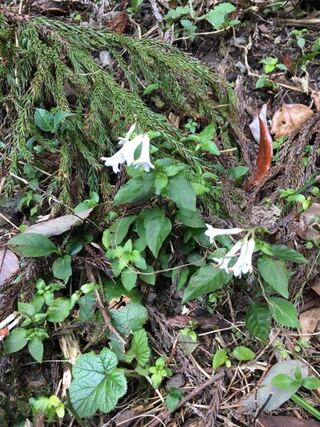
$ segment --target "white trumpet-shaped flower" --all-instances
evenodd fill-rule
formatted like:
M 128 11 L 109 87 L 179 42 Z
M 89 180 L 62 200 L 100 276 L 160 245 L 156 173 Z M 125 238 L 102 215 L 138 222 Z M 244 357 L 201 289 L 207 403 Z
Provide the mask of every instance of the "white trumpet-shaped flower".
M 246 274 L 253 271 L 252 262 L 252 256 L 254 251 L 255 245 L 254 239 L 252 238 L 250 239 L 244 239 L 240 252 L 240 254 L 236 262 L 230 269 L 230 271 L 234 273 L 232 274 L 236 277 L 240 277 L 243 275 L 241 274 Z
M 213 243 L 215 239 L 216 236 L 225 235 L 229 235 L 238 234 L 243 231 L 241 228 L 221 229 L 215 228 L 208 224 L 206 224 L 207 230 L 206 229 L 205 234 L 209 239 L 210 243 Z
M 136 126 L 134 123 L 130 128 L 125 137 L 119 138 L 119 145 L 123 145 L 122 146 L 119 151 L 110 157 L 101 157 L 101 160 L 105 162 L 105 166 L 111 166 L 115 174 L 119 172 L 119 166 L 125 162 L 128 166 L 133 165 L 136 167 L 142 166 L 146 172 L 149 172 L 151 168 L 154 168 L 150 160 L 150 140 L 148 134 L 140 134 L 129 140 L 134 131 Z M 137 160 L 134 159 L 134 155 L 136 150 L 141 143 L 141 154 Z

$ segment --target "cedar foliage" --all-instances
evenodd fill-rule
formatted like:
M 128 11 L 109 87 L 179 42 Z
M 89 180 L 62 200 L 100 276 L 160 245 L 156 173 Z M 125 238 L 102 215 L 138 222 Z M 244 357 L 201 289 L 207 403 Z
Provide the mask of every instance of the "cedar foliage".
M 144 87 L 154 83 L 159 86 L 158 95 L 163 106 L 162 110 L 207 123 L 214 123 L 224 143 L 228 147 L 227 117 L 234 104 L 230 89 L 218 76 L 171 45 L 148 39 L 137 39 L 124 35 L 111 33 L 99 28 L 79 26 L 45 18 L 23 18 L 3 13 L 0 17 L 0 54 L 2 61 L 0 68 L 0 112 L 4 125 L 0 131 L 0 137 L 5 143 L 9 171 L 19 175 L 20 160 L 37 163 L 42 167 L 51 155 L 59 161 L 46 167 L 52 175 L 48 189 L 66 203 L 80 199 L 90 190 L 100 190 L 106 200 L 108 193 L 108 177 L 98 159 L 103 155 L 109 155 L 116 150 L 117 137 L 125 132 L 127 126 L 137 121 L 143 130 L 157 130 L 161 132 L 160 150 L 205 171 L 205 161 L 196 157 L 192 151 L 179 141 L 182 133 L 170 124 L 148 96 L 143 95 Z M 54 148 L 50 146 L 46 147 L 46 159 L 38 158 L 27 143 L 35 134 L 45 147 L 48 140 L 36 129 L 34 121 L 35 108 L 53 109 L 74 113 L 58 136 L 59 146 Z M 95 58 L 100 50 L 108 50 L 113 60 L 113 65 L 105 68 L 98 64 Z

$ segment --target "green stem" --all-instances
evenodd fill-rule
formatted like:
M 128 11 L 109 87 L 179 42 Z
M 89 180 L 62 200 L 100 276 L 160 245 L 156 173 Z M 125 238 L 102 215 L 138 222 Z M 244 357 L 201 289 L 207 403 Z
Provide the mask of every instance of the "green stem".
M 296 394 L 294 394 L 291 398 L 292 401 L 294 402 L 306 411 L 311 415 L 318 420 L 320 420 L 320 411 L 318 411 L 315 407 L 311 405 L 303 399 L 303 398 Z

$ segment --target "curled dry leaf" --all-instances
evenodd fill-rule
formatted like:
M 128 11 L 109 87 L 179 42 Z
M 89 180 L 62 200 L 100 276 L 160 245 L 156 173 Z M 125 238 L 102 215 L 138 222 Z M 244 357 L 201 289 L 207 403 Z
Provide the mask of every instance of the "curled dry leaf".
M 47 221 L 43 221 L 33 225 L 27 229 L 24 233 L 33 233 L 40 234 L 47 237 L 56 236 L 70 230 L 74 226 L 80 224 L 84 219 L 88 217 L 92 210 L 91 208 L 80 212 L 76 215 L 66 215 Z
M 274 134 L 275 138 L 278 138 L 282 136 L 287 136 L 297 129 L 298 129 L 308 120 L 312 117 L 314 113 L 310 108 L 305 105 L 301 104 L 286 104 L 284 103 L 280 109 L 276 111 L 272 119 L 271 128 L 271 133 Z
M 8 280 L 19 271 L 19 261 L 17 256 L 11 251 L 7 249 L 1 249 L 0 252 L 0 286 Z
M 281 390 L 272 385 L 272 381 L 273 377 L 279 374 L 285 374 L 293 378 L 297 369 L 301 370 L 302 379 L 308 375 L 308 366 L 297 360 L 288 360 L 279 362 L 272 366 L 258 386 L 258 389 L 253 389 L 251 393 L 240 401 L 240 409 L 245 413 L 250 413 L 255 412 L 264 406 L 264 411 L 269 412 L 277 409 L 295 393 L 299 387 L 292 387 L 289 389 Z
M 315 332 L 317 326 L 320 321 L 320 307 L 315 307 L 313 308 L 308 310 L 301 313 L 299 317 L 299 319 L 301 327 L 301 331 L 302 339 L 306 340 L 306 341 L 310 340 L 311 336 L 308 334 L 311 334 Z
M 302 213 L 301 214 L 299 220 L 299 225 L 297 230 L 297 234 L 304 240 L 313 240 L 320 241 L 320 203 L 312 203 L 311 206 Z
M 272 138 L 270 134 L 266 118 L 267 103 L 262 108 L 259 114 L 249 126 L 252 133 L 256 141 L 259 141 L 259 146 L 255 172 L 251 176 L 248 181 L 247 188 L 248 190 L 257 185 L 258 185 L 267 174 L 271 166 L 272 158 L 273 155 Z M 257 124 L 259 127 L 258 129 Z

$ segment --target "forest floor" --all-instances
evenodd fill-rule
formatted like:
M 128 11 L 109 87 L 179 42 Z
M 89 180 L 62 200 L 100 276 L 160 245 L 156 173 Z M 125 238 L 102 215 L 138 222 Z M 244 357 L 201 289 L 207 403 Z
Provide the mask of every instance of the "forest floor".
M 205 171 L 217 176 L 218 208 L 210 210 L 203 199 L 198 205 L 203 220 L 218 228 L 255 228 L 256 248 L 262 253 L 251 274 L 224 287 L 210 288 L 187 299 L 185 291 L 188 280 L 172 273 L 175 265 L 191 266 L 189 274 L 197 274 L 193 267 L 203 268 L 208 246 L 194 230 L 194 243 L 201 246 L 201 251 L 186 252 L 181 248 L 189 242 L 174 226 L 175 237 L 167 244 L 171 248 L 170 257 L 155 260 L 153 264 L 159 273 L 155 286 L 140 281 L 133 291 L 113 286 L 110 260 L 114 254 L 110 252 L 107 264 L 104 255 L 107 236 L 101 245 L 102 233 L 112 221 L 111 213 L 100 212 L 71 240 L 68 225 L 65 240 L 59 240 L 59 248 L 64 247 L 64 258 L 74 256 L 72 278 L 66 272 L 68 266 L 56 264 L 55 279 L 48 277 L 42 288 L 38 281 L 51 271 L 52 259 L 44 256 L 26 264 L 23 251 L 8 242 L 14 235 L 40 220 L 58 218 L 61 213 L 53 209 L 56 193 L 48 183 L 62 159 L 55 153 L 40 152 L 39 162 L 32 163 L 40 177 L 28 171 L 4 194 L 9 167 L 13 160 L 5 154 L 2 159 L 0 214 L 1 237 L 0 306 L 0 339 L 5 342 L 12 333 L 2 321 L 13 312 L 24 318 L 21 328 L 44 327 L 27 312 L 36 292 L 46 292 L 49 308 L 54 297 L 72 298 L 84 283 L 110 283 L 104 286 L 102 300 L 99 288 L 82 289 L 79 305 L 74 304 L 63 321 L 51 311 L 46 313 L 45 335 L 38 339 L 44 343 L 44 351 L 13 344 L 2 346 L 0 365 L 0 426 L 124 426 L 177 426 L 192 427 L 209 426 L 320 427 L 320 383 L 314 380 L 314 387 L 303 387 L 305 378 L 320 378 L 320 286 L 319 249 L 320 187 L 319 183 L 320 153 L 320 7 L 316 1 L 258 1 L 242 0 L 226 2 L 217 0 L 171 1 L 23 0 L 19 3 L 5 1 L 0 10 L 5 16 L 42 17 L 82 27 L 97 27 L 142 40 L 149 39 L 170 44 L 206 65 L 232 90 L 235 110 L 220 117 L 220 129 L 228 129 L 228 137 L 218 131 L 212 139 L 219 152 L 218 158 L 212 150 L 204 153 Z M 107 345 L 118 355 L 113 338 L 130 340 L 123 324 L 130 321 L 113 314 L 132 303 L 143 303 L 149 320 L 137 320 L 139 327 L 130 330 L 137 334 L 144 324 L 152 354 L 150 366 L 132 369 L 132 359 L 120 359 L 128 373 L 127 392 L 112 410 L 100 411 L 89 417 L 81 417 L 69 401 L 71 368 L 78 356 L 92 350 L 97 354 Z M 144 75 L 134 75 L 144 89 L 144 101 L 152 111 L 162 114 L 172 127 L 183 132 L 182 144 L 187 144 L 210 124 L 210 120 L 174 109 L 157 94 L 158 86 L 144 80 Z M 56 395 L 66 406 L 62 417 L 54 407 L 36 405 L 31 399 Z M 278 373 L 297 381 L 298 385 L 271 386 L 266 379 L 273 365 Z M 1 106 L 1 138 L 4 149 L 8 139 L 9 108 Z M 123 240 L 141 207 L 140 200 L 131 206 L 125 205 L 121 213 L 133 218 L 124 231 Z M 109 51 L 100 49 L 94 53 L 96 63 L 103 67 L 112 67 Z M 113 195 L 126 182 L 127 176 L 123 170 L 116 177 L 109 169 Z M 272 312 L 273 321 L 265 311 L 262 301 L 279 303 L 279 310 Z M 265 130 L 271 128 L 273 152 L 268 158 L 268 136 L 262 141 Z M 37 200 L 37 187 L 29 187 L 32 179 L 38 179 L 43 190 Z M 256 142 L 249 127 L 255 116 L 258 137 Z M 159 206 L 172 213 L 172 206 L 160 197 Z M 267 104 L 267 120 L 262 120 L 258 113 Z M 115 75 L 119 84 L 125 86 L 123 72 Z M 8 59 L 1 57 L 0 80 Z M 96 208 L 92 194 L 86 209 Z M 61 285 L 49 288 L 44 286 L 54 281 Z M 280 306 L 279 299 L 289 304 L 291 308 Z M 218 241 L 230 250 L 230 242 Z M 52 105 L 43 103 L 39 107 L 50 109 Z M 151 376 L 160 374 L 160 384 Z M 20 266 L 16 266 L 16 255 L 20 256 Z M 227 8 L 219 12 L 219 6 L 228 4 Z M 220 97 L 217 110 L 224 107 Z M 57 302 L 56 311 L 65 310 Z M 71 191 L 79 184 L 70 182 Z M 0 97 L 8 90 L 2 86 Z M 155 207 L 153 198 L 148 207 Z M 190 224 L 190 230 L 200 229 Z

